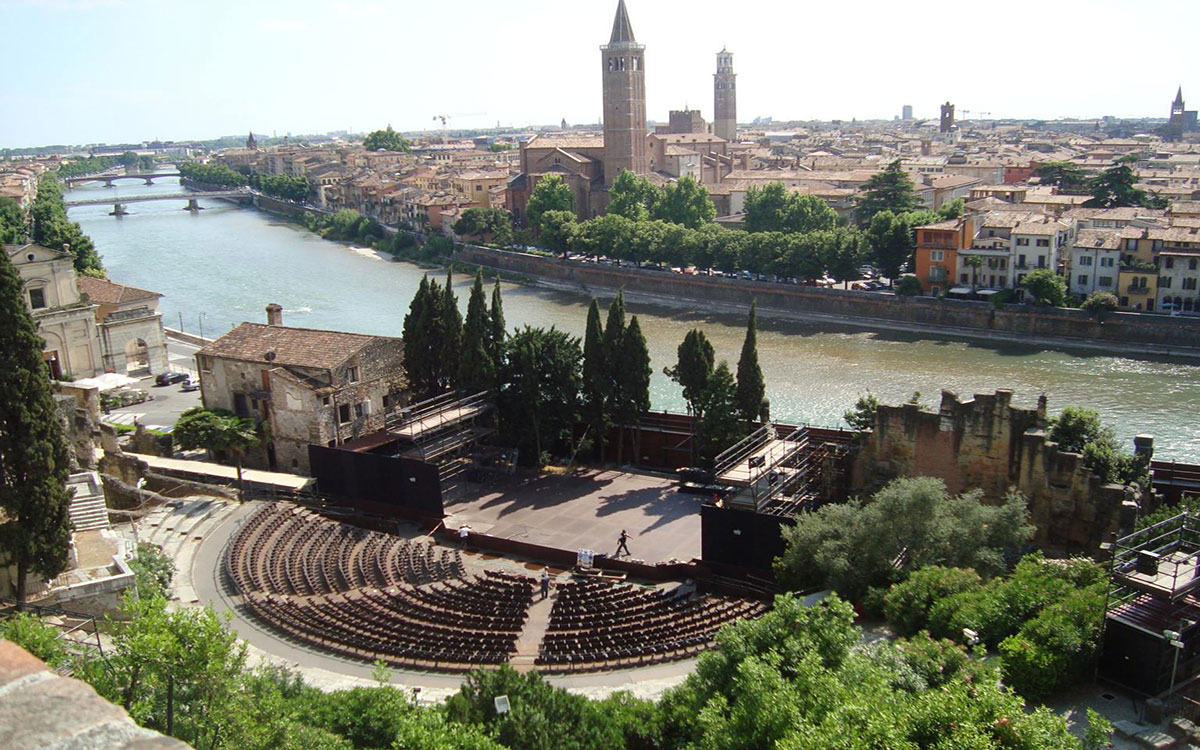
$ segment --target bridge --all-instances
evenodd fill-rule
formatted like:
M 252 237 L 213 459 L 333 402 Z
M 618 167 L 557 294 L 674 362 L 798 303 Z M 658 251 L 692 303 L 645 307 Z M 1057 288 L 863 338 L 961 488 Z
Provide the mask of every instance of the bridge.
M 155 173 L 123 174 L 98 174 L 66 178 L 62 181 L 70 186 L 93 181 L 104 181 L 107 187 L 113 187 L 114 180 L 133 179 L 143 180 L 145 185 L 152 185 L 155 178 L 176 177 L 181 177 L 180 172 L 157 172 Z
M 197 191 L 159 195 L 135 196 L 116 198 L 102 198 L 65 201 L 64 204 L 67 209 L 80 206 L 103 205 L 112 204 L 114 209 L 109 215 L 122 216 L 127 214 L 126 208 L 127 204 L 141 202 L 168 200 L 187 200 L 186 210 L 195 211 L 202 210 L 198 203 L 200 198 L 240 198 L 249 199 L 253 198 L 253 192 L 244 188 L 215 191 Z

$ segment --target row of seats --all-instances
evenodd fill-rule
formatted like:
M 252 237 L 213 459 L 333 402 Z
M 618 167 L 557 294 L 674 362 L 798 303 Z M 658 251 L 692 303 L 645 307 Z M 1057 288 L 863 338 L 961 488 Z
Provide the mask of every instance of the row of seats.
M 231 579 L 254 614 L 287 636 L 307 645 L 363 660 L 381 659 L 397 667 L 454 671 L 508 662 L 524 624 L 536 584 L 531 577 L 490 572 L 483 577 L 467 577 L 456 549 L 435 556 L 430 546 L 333 521 L 299 506 L 281 503 L 264 507 L 246 521 L 231 539 L 226 564 Z
M 241 589 L 303 596 L 335 593 L 368 586 L 385 587 L 406 583 L 417 584 L 459 578 L 464 574 L 461 552 L 445 548 L 436 553 L 432 546 L 330 520 L 295 505 L 279 504 L 266 508 L 248 519 L 232 540 L 228 559 L 230 574 Z
M 535 661 L 544 672 L 573 672 L 638 666 L 691 657 L 711 647 L 716 632 L 725 624 L 735 619 L 759 617 L 767 607 L 758 602 L 627 585 L 619 585 L 597 580 L 586 580 L 560 585 L 547 630 Z

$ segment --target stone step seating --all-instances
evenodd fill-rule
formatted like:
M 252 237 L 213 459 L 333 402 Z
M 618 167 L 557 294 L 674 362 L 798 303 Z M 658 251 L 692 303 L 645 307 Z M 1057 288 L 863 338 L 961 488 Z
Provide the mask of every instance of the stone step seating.
M 69 520 L 74 531 L 79 532 L 98 529 L 109 529 L 110 525 L 107 507 L 98 475 L 93 472 L 82 472 L 69 476 L 68 489 L 72 494 L 68 509 Z
M 626 668 L 688 658 L 712 647 L 714 636 L 723 625 L 734 620 L 761 616 L 768 607 L 761 602 L 624 585 L 595 580 L 583 580 L 561 585 L 535 663 L 543 673 L 572 672 Z
M 368 661 L 380 659 L 394 666 L 423 670 L 458 671 L 508 662 L 525 622 L 536 582 L 531 577 L 488 571 L 481 577 L 467 576 L 458 550 L 436 551 L 428 544 L 346 525 L 290 503 L 268 504 L 247 519 L 231 539 L 226 560 L 227 575 L 255 615 L 281 633 L 301 644 Z

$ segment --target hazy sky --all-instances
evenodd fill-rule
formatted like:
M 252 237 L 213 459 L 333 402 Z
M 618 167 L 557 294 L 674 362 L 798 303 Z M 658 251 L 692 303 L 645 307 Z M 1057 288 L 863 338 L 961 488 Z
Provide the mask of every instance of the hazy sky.
M 597 122 L 600 116 L 600 45 L 608 40 L 617 0 L 454 0 L 448 3 L 401 0 L 208 0 L 0 0 L 0 35 L 7 65 L 0 82 L 0 146 L 206 138 L 229 134 L 370 130 L 390 123 L 399 130 L 438 128 L 433 115 L 452 115 L 451 127 Z M 665 121 L 669 109 L 697 108 L 711 121 L 714 56 L 725 45 L 733 52 L 739 87 L 739 121 L 770 115 L 778 119 L 890 118 L 911 103 L 917 117 L 932 117 L 947 98 L 964 110 L 999 117 L 1165 116 L 1178 85 L 1200 105 L 1200 71 L 1192 38 L 1200 24 L 1198 0 L 1007 0 L 1003 2 L 859 0 L 832 2 L 626 0 L 636 36 L 646 46 L 648 117 Z

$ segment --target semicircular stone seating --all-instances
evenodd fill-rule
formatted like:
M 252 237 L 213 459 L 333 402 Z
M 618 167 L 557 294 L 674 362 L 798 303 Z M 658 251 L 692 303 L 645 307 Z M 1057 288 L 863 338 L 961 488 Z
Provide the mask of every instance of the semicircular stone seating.
M 224 570 L 246 607 L 258 618 L 289 639 L 342 656 L 419 670 L 458 671 L 506 663 L 515 655 L 537 585 L 532 577 L 491 570 L 468 576 L 459 551 L 345 524 L 289 502 L 267 504 L 246 519 L 229 541 Z M 729 620 L 760 615 L 767 607 L 759 602 L 588 580 L 559 584 L 535 663 L 540 671 L 565 672 L 620 668 L 686 658 L 712 646 L 716 631 Z
M 549 673 L 615 669 L 640 666 L 691 657 L 714 646 L 714 638 L 720 627 L 733 620 L 760 617 L 768 607 L 763 602 L 692 593 L 684 589 L 669 590 L 585 579 L 559 585 L 548 627 L 535 662 L 541 671 Z

